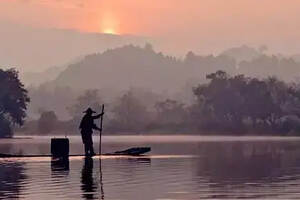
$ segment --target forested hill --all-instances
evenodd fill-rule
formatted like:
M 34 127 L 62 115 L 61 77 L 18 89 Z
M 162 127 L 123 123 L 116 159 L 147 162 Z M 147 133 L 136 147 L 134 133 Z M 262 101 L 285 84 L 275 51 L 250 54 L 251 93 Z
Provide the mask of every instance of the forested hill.
M 67 86 L 78 89 L 102 88 L 127 89 L 131 87 L 139 87 L 151 89 L 154 91 L 175 91 L 185 85 L 188 80 L 194 80 L 199 83 L 199 81 L 204 80 L 206 75 L 219 70 L 223 70 L 230 74 L 244 74 L 249 76 L 262 78 L 270 76 L 276 76 L 281 79 L 288 81 L 294 80 L 300 76 L 300 64 L 292 59 L 278 56 L 271 56 L 261 53 L 249 60 L 241 60 L 237 61 L 232 55 L 221 54 L 217 56 L 210 55 L 206 56 L 200 56 L 190 52 L 182 59 L 178 59 L 174 57 L 168 56 L 153 50 L 151 45 L 147 44 L 145 47 L 140 47 L 129 45 L 105 51 L 104 53 L 87 55 L 83 60 L 71 65 L 59 75 L 53 83 L 58 86 Z M 238 47 L 235 51 L 238 51 Z
M 140 47 L 129 45 L 114 49 L 108 50 L 101 54 L 94 54 L 86 56 L 83 60 L 75 64 L 70 65 L 66 70 L 62 72 L 54 82 L 55 85 L 64 86 L 68 86 L 79 89 L 98 88 L 108 88 L 127 89 L 131 87 L 139 87 L 151 89 L 155 91 L 162 91 L 166 90 L 171 91 L 182 87 L 188 79 L 205 79 L 205 74 L 221 69 L 225 67 L 231 71 L 235 68 L 235 63 L 233 59 L 225 56 L 212 56 L 196 57 L 193 53 L 189 53 L 184 60 L 180 60 L 173 57 L 164 55 L 153 50 L 151 45 L 148 44 L 144 47 Z

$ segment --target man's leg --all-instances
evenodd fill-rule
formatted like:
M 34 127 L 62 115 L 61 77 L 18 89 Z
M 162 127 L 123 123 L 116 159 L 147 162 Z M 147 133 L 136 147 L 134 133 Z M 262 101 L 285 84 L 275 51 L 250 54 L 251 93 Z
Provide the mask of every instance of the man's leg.
M 88 140 L 87 144 L 88 146 L 89 154 L 91 155 L 95 155 L 94 152 L 93 146 L 92 135 L 90 135 L 87 140 Z
M 82 140 L 84 147 L 85 156 L 86 155 L 90 154 L 89 153 L 88 141 L 89 142 L 88 140 L 87 133 L 83 132 L 81 132 Z
M 90 153 L 91 155 L 95 155 L 93 145 L 93 143 L 91 143 L 90 146 Z
M 91 134 L 90 143 L 90 151 L 91 155 L 95 155 L 94 149 L 93 146 L 93 141 L 92 136 Z
M 84 145 L 85 151 L 85 155 L 88 155 L 89 153 L 89 148 L 88 144 L 85 143 Z
M 89 155 L 95 155 L 93 147 L 93 144 L 91 140 L 88 144 Z

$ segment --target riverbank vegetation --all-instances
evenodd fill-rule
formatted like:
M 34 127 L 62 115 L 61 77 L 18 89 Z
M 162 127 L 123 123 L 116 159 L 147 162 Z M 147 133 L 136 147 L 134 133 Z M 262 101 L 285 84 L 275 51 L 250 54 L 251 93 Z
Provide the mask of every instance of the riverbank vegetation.
M 243 75 L 230 75 L 223 71 L 219 71 L 206 75 L 208 82 L 197 84 L 191 89 L 193 100 L 190 104 L 185 104 L 177 100 L 168 98 L 164 99 L 150 91 L 146 92 L 132 89 L 110 102 L 105 102 L 98 90 L 88 90 L 78 97 L 75 103 L 67 108 L 72 118 L 69 120 L 59 121 L 54 111 L 42 111 L 39 119 L 28 122 L 23 129 L 19 130 L 27 132 L 31 134 L 66 134 L 78 134 L 78 127 L 79 121 L 83 114 L 82 112 L 89 106 L 95 110 L 99 110 L 101 104 L 105 103 L 107 108 L 104 121 L 105 123 L 105 133 L 113 134 L 169 133 L 180 133 L 238 135 L 297 135 L 300 130 L 300 86 L 295 83 L 288 83 L 280 80 L 275 77 L 270 77 L 262 79 L 254 78 Z
M 300 70 L 300 61 L 299 56 L 270 55 L 264 47 L 257 49 L 246 46 L 231 48 L 218 55 L 198 55 L 189 51 L 184 58 L 178 58 L 166 55 L 160 52 L 156 52 L 149 43 L 143 47 L 128 45 L 98 53 L 88 55 L 64 68 L 56 77 L 39 85 L 22 85 L 15 70 L 1 71 L 5 76 L 1 77 L 0 106 L 2 110 L 0 124 L 2 132 L 0 136 L 7 137 L 12 135 L 12 127 L 19 133 L 31 135 L 64 134 L 73 134 L 78 135 L 78 125 L 83 115 L 83 111 L 90 107 L 99 112 L 102 103 L 106 104 L 104 124 L 104 133 L 111 134 L 154 134 L 171 133 L 189 134 L 258 135 L 297 135 L 300 130 Z M 16 86 L 7 85 L 7 80 L 12 81 Z M 20 127 L 14 125 L 22 125 L 25 119 L 25 114 L 27 114 L 24 126 Z M 29 105 L 29 96 L 31 101 Z
M 17 71 L 13 69 L 5 70 L 0 69 L 0 137 L 11 137 L 13 134 L 12 127 L 16 125 L 23 125 L 26 114 L 27 105 L 30 100 L 28 96 L 27 91 L 24 86 L 19 79 Z

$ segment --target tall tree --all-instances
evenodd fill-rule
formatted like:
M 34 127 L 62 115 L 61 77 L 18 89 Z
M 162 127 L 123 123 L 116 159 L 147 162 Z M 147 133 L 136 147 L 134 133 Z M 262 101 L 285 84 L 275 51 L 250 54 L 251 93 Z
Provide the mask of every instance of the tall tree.
M 24 87 L 20 80 L 18 76 L 18 72 L 14 69 L 4 70 L 0 69 L 0 137 L 11 137 L 13 133 L 11 129 L 12 125 L 23 125 L 24 119 L 26 116 L 26 112 L 27 106 L 30 100 L 28 96 L 27 91 Z

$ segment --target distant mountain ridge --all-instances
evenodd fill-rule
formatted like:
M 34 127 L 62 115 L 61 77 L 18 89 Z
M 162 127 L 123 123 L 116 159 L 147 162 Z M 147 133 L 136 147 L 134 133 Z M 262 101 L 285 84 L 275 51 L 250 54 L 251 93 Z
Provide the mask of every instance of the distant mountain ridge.
M 201 56 L 197 55 L 192 52 L 187 53 L 184 59 L 178 59 L 174 57 L 164 55 L 160 52 L 155 52 L 149 43 L 143 47 L 128 45 L 108 50 L 102 53 L 90 54 L 80 61 L 70 65 L 63 71 L 59 75 L 51 84 L 57 86 L 63 87 L 65 86 L 77 89 L 85 89 L 98 88 L 96 89 L 111 88 L 121 90 L 125 90 L 132 87 L 136 87 L 145 88 L 160 92 L 169 91 L 174 92 L 180 89 L 190 80 L 197 80 L 199 83 L 205 81 L 206 75 L 220 70 L 224 70 L 230 74 L 244 74 L 250 76 L 263 78 L 269 76 L 276 76 L 288 81 L 292 80 L 300 76 L 300 63 L 296 62 L 292 58 L 279 56 L 270 56 L 263 54 L 254 54 L 252 59 L 243 60 L 238 63 L 234 57 L 229 55 L 223 54 L 216 56 L 211 55 L 205 56 Z M 241 48 L 251 51 L 251 48 Z
M 79 62 L 71 65 L 58 76 L 53 82 L 56 86 L 66 86 L 79 89 L 100 88 L 111 88 L 115 87 L 121 90 L 127 89 L 131 87 L 137 87 L 146 88 L 158 91 L 172 90 L 176 90 L 180 88 L 191 78 L 205 78 L 206 73 L 212 72 L 219 69 L 227 68 L 233 71 L 235 64 L 234 60 L 225 56 L 195 56 L 188 54 L 185 60 L 180 60 L 174 57 L 166 56 L 161 53 L 155 52 L 150 44 L 146 44 L 143 48 L 138 46 L 130 45 L 126 45 L 122 47 L 109 50 L 99 54 L 92 54 L 87 56 Z
M 15 67 L 23 72 L 26 71 L 32 71 L 36 72 L 45 70 L 50 67 L 63 65 L 71 61 L 75 58 L 97 52 L 102 52 L 110 48 L 114 48 L 128 44 L 143 45 L 151 39 L 132 35 L 115 35 L 99 33 L 85 33 L 74 30 L 54 29 L 46 29 L 29 27 L 10 23 L 5 23 L 0 21 L 0 66 L 7 67 Z

